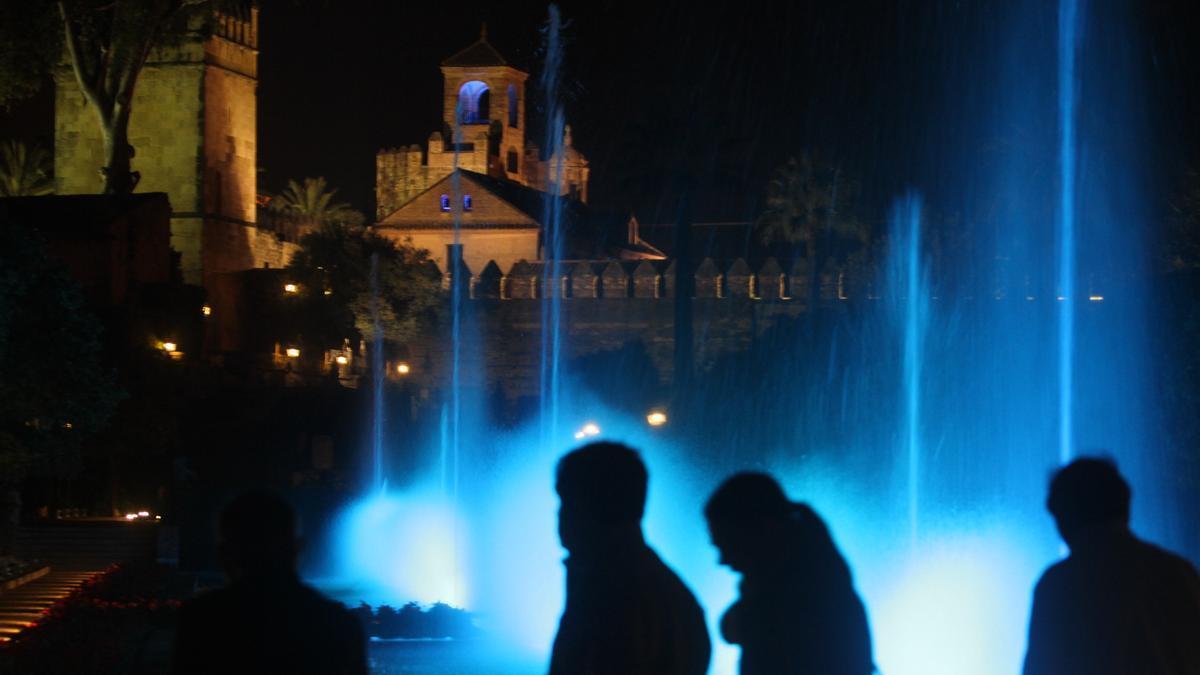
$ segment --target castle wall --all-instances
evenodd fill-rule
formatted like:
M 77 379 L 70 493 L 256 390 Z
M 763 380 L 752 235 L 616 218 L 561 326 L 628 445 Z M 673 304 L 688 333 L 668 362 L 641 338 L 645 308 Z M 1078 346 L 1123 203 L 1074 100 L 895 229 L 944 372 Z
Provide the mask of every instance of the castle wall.
M 135 153 L 130 164 L 141 176 L 137 192 L 167 192 L 174 214 L 191 214 L 172 217 L 172 248 L 181 254 L 181 265 L 186 281 L 197 282 L 201 266 L 202 223 L 196 216 L 201 210 L 202 182 L 198 170 L 202 160 L 204 70 L 202 45 L 185 42 L 169 56 L 179 59 L 172 63 L 150 63 L 142 70 L 135 92 L 129 125 L 129 137 Z M 96 194 L 103 188 L 99 170 L 105 163 L 102 135 L 96 113 L 86 101 L 69 69 L 64 67 L 56 73 L 55 168 L 56 191 L 60 194 Z
M 293 247 L 254 227 L 256 216 L 257 8 L 241 16 L 215 16 L 211 37 L 200 29 L 173 47 L 157 49 L 137 79 L 128 134 L 135 153 L 130 165 L 141 176 L 136 192 L 166 192 L 172 205 L 171 247 L 179 253 L 184 281 L 202 285 L 205 273 L 282 265 Z M 102 186 L 98 170 L 105 164 L 102 137 L 95 111 L 90 110 L 68 66 L 56 70 L 55 171 L 58 194 L 97 193 Z
M 508 400 L 537 396 L 539 391 L 543 310 L 542 302 L 530 299 L 476 300 L 463 304 L 466 312 L 473 315 L 464 322 L 470 328 L 464 333 L 467 344 L 459 359 L 474 361 L 465 371 L 483 373 L 466 385 L 489 392 L 499 389 Z M 564 362 L 615 352 L 631 344 L 644 349 L 664 384 L 674 379 L 675 323 L 675 302 L 665 299 L 630 298 L 564 298 L 561 302 L 561 343 Z M 761 335 L 781 321 L 797 318 L 804 310 L 803 303 L 783 300 L 761 302 L 748 298 L 693 298 L 693 353 L 696 372 L 707 372 L 721 356 L 746 350 Z M 410 346 L 415 378 L 424 386 L 436 390 L 449 381 L 453 361 L 452 344 L 447 326 L 437 333 L 423 338 Z
M 544 284 L 568 290 L 560 302 L 563 358 L 565 362 L 618 351 L 632 344 L 644 349 L 664 384 L 674 379 L 676 301 L 668 278 L 672 271 L 650 264 L 633 266 L 605 261 L 564 263 L 562 279 L 545 282 L 541 264 L 520 263 L 502 275 L 472 277 L 470 298 L 464 304 L 463 336 L 466 343 L 459 357 L 465 371 L 484 373 L 466 385 L 490 393 L 499 389 L 509 400 L 537 396 L 540 379 Z M 722 270 L 709 259 L 696 268 L 697 295 L 690 298 L 693 326 L 693 359 L 696 372 L 707 372 L 723 355 L 744 351 L 760 336 L 781 322 L 795 319 L 806 311 L 806 301 L 795 293 L 801 280 L 780 276 L 778 264 L 771 259 L 756 274 L 740 260 Z M 438 390 L 449 380 L 454 354 L 448 324 L 410 344 L 414 381 L 428 390 Z M 838 302 L 837 297 L 825 294 L 823 302 Z M 756 288 L 771 289 L 764 295 L 754 292 Z M 795 289 L 781 294 L 781 287 Z
M 248 48 L 223 39 L 212 39 L 207 44 L 208 58 L 212 65 L 205 70 L 204 100 L 205 213 L 252 224 L 256 219 L 255 205 L 256 183 L 256 117 L 257 107 L 256 54 Z

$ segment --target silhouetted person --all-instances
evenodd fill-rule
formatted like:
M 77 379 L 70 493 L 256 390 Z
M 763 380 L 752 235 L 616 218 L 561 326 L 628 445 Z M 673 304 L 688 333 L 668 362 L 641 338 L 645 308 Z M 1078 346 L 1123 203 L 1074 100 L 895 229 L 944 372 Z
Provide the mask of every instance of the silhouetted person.
M 569 453 L 558 465 L 556 487 L 560 499 L 559 530 L 561 540 L 569 555 L 566 561 L 566 605 L 554 644 L 550 668 L 551 675 L 702 675 L 707 672 L 711 647 L 702 610 L 686 586 L 645 543 L 640 524 L 647 494 L 647 471 L 635 450 L 614 443 L 594 443 Z
M 366 675 L 365 638 L 360 624 L 344 607 L 327 599 L 300 581 L 294 569 L 296 552 L 295 518 L 289 505 L 277 496 L 263 492 L 251 492 L 234 499 L 221 514 L 219 522 L 219 550 L 230 583 L 226 587 L 198 597 L 184 604 L 180 611 L 172 670 L 177 675 L 224 673 L 264 673 Z
M 741 675 L 866 675 L 874 671 L 870 635 L 865 610 L 853 586 L 851 572 L 820 517 L 808 505 L 790 502 L 775 479 L 763 473 L 740 473 L 723 482 L 704 508 L 713 542 L 720 553 L 720 562 L 742 575 L 739 599 L 727 610 L 720 623 L 724 640 L 741 647 Z
M 1035 590 L 1024 675 L 1200 675 L 1200 580 L 1193 566 L 1183 558 L 1136 538 L 1129 529 L 1131 490 L 1111 461 L 1081 457 L 1059 471 L 1051 481 L 1047 505 L 1071 554 L 1051 567 L 1043 575 Z

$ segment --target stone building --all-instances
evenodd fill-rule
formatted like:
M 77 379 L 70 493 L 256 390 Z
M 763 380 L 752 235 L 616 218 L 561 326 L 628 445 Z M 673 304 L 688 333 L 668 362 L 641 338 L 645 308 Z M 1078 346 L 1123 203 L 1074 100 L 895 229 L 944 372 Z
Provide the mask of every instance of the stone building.
M 428 249 L 439 262 L 445 257 L 446 245 L 454 243 L 457 222 L 465 260 L 483 263 L 494 259 L 500 264 L 539 258 L 541 208 L 513 201 L 534 202 L 525 192 L 553 192 L 571 202 L 587 203 L 589 170 L 587 159 L 573 146 L 569 127 L 565 129 L 562 144 L 547 156 L 526 137 L 526 73 L 510 64 L 487 40 L 485 28 L 478 41 L 443 61 L 442 129 L 432 133 L 424 150 L 417 146 L 379 151 L 376 158 L 376 219 L 380 233 L 397 240 L 410 239 L 419 247 Z
M 210 21 L 198 21 L 180 42 L 154 51 L 140 75 L 133 102 L 128 134 L 134 150 L 131 167 L 141 176 L 137 192 L 165 192 L 171 201 L 171 246 L 178 254 L 185 282 L 208 286 L 211 275 L 266 266 L 284 266 L 295 247 L 256 225 L 258 9 L 252 3 L 243 10 L 214 15 Z M 68 65 L 56 71 L 55 176 L 57 194 L 94 194 L 101 189 L 100 167 L 104 165 L 103 140 L 94 114 L 79 90 Z

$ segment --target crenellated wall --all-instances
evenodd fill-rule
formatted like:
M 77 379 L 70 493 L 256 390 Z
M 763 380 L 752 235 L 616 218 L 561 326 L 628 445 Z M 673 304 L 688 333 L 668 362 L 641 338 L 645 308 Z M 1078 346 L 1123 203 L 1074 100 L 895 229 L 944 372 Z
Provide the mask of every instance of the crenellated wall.
M 468 302 L 464 304 L 467 346 L 463 357 L 477 359 L 470 371 L 485 373 L 468 384 L 492 394 L 498 389 L 509 399 L 537 396 L 541 365 L 542 297 L 560 296 L 563 358 L 568 361 L 620 350 L 631 344 L 642 346 L 665 384 L 674 378 L 676 298 L 673 291 L 675 267 L 667 261 L 563 261 L 555 278 L 547 278 L 545 263 L 519 261 L 504 272 L 492 261 L 470 276 Z M 777 260 L 769 259 L 755 271 L 742 259 L 724 266 L 706 258 L 694 268 L 695 290 L 691 300 L 694 366 L 703 373 L 722 355 L 747 349 L 753 341 L 780 321 L 798 318 L 806 309 L 806 275 L 786 275 Z M 453 347 L 446 327 L 409 345 L 414 370 L 411 378 L 426 390 L 438 390 L 449 379 Z M 822 299 L 835 303 L 837 295 L 828 293 Z M 836 290 L 836 283 L 829 282 L 826 289 Z M 442 286 L 452 286 L 448 278 Z

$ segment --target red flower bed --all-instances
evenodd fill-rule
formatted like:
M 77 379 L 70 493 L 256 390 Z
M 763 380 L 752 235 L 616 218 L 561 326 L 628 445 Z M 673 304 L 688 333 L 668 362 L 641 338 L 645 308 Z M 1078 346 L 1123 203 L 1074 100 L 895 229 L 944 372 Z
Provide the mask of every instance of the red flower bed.
M 180 602 L 166 597 L 167 569 L 152 565 L 117 565 L 105 571 L 50 607 L 37 622 L 0 650 L 0 672 L 33 675 L 67 673 L 93 673 L 98 675 L 126 671 L 137 662 L 142 645 L 152 632 L 172 625 Z

